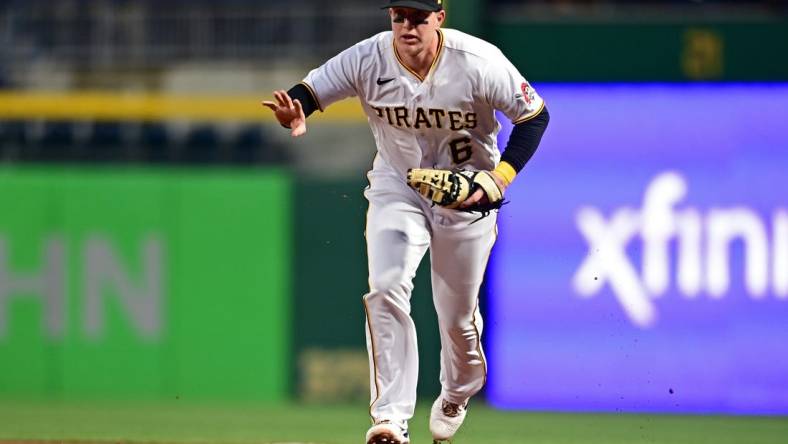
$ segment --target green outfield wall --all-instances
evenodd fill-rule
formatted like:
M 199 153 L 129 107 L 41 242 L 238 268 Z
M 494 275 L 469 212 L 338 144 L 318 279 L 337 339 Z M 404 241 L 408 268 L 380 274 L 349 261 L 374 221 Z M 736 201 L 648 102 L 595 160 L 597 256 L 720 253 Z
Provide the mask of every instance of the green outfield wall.
M 291 184 L 287 175 L 277 172 L 237 172 L 173 170 L 140 171 L 58 168 L 0 169 L 0 396 L 149 398 L 281 400 L 290 395 L 291 245 Z
M 775 81 L 788 79 L 788 21 L 782 20 L 717 23 L 713 22 L 693 22 L 683 19 L 668 23 L 653 21 L 632 21 L 613 23 L 563 22 L 535 22 L 516 19 L 489 22 L 485 29 L 487 38 L 496 44 L 528 78 L 534 81 L 562 81 L 581 82 L 604 81 Z
M 307 179 L 297 181 L 294 229 L 296 278 L 294 282 L 294 338 L 296 377 L 296 396 L 308 401 L 369 400 L 369 378 L 365 339 L 365 315 L 361 298 L 368 290 L 366 245 L 364 235 L 367 205 L 363 191 L 368 182 L 361 176 L 357 178 L 337 179 Z M 418 392 L 421 397 L 435 397 L 440 392 L 439 375 L 440 343 L 430 284 L 429 257 L 427 254 L 416 274 L 412 299 L 412 314 L 418 333 L 420 364 Z
M 42 397 L 53 398 L 280 400 L 293 398 L 320 402 L 357 401 L 368 398 L 369 373 L 365 345 L 362 297 L 367 290 L 367 263 L 364 233 L 367 203 L 362 194 L 367 182 L 362 177 L 339 179 L 308 178 L 292 181 L 285 172 L 114 169 L 56 167 L 0 168 L 0 398 Z M 417 272 L 411 310 L 419 333 L 420 375 L 419 396 L 432 397 L 439 393 L 439 337 L 431 293 L 428 255 Z

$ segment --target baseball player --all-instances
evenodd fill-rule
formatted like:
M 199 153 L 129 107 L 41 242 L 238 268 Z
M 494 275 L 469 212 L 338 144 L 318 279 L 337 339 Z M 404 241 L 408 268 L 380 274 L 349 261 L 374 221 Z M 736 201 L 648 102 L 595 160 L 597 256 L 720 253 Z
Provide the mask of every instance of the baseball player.
M 357 95 L 362 104 L 378 147 L 365 192 L 369 205 L 366 228 L 370 291 L 363 297 L 370 368 L 371 401 L 369 411 L 373 423 L 366 435 L 367 444 L 409 444 L 407 424 L 415 411 L 418 368 L 417 336 L 410 312 L 411 283 L 423 255 L 430 249 L 432 290 L 439 323 L 441 343 L 441 392 L 431 408 L 430 428 L 434 441 L 451 440 L 465 418 L 469 399 L 481 389 L 486 379 L 486 364 L 481 342 L 482 322 L 478 305 L 478 295 L 489 255 L 496 237 L 496 214 L 505 190 L 536 150 L 549 119 L 543 100 L 495 45 L 455 30 L 441 28 L 446 16 L 440 0 L 390 0 L 386 6 L 391 19 L 391 30 L 379 33 L 348 48 L 313 71 L 288 91 L 274 91 L 275 100 L 262 102 L 295 137 L 306 133 L 306 118 L 317 109 L 322 111 L 338 100 Z M 499 129 L 494 110 L 499 110 L 516 124 L 502 156 L 495 140 Z

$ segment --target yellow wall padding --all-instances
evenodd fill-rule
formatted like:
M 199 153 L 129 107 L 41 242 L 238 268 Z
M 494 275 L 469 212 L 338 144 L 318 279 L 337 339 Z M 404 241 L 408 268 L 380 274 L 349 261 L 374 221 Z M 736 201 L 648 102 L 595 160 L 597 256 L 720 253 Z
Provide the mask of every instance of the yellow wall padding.
M 92 120 L 149 121 L 179 119 L 213 121 L 276 122 L 272 112 L 260 104 L 262 99 L 272 100 L 267 95 L 229 96 L 134 94 L 103 92 L 25 92 L 5 91 L 0 93 L 0 119 Z M 349 99 L 332 105 L 325 113 L 317 112 L 309 120 L 331 123 L 351 123 L 364 122 L 366 118 L 357 100 Z

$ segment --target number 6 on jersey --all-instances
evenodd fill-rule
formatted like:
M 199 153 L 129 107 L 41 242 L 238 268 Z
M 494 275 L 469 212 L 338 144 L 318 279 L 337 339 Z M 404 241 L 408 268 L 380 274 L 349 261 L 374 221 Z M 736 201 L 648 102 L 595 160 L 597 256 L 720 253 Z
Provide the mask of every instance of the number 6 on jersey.
M 466 162 L 471 159 L 473 146 L 471 142 L 471 138 L 468 136 L 463 137 L 452 140 L 449 144 L 453 163 L 456 164 L 460 164 Z

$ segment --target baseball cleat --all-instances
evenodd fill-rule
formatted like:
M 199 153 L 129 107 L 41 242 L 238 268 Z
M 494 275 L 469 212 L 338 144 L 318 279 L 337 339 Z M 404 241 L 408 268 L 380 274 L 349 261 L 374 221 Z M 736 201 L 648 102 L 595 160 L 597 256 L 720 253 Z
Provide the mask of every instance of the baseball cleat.
M 388 421 L 382 421 L 372 426 L 368 431 L 366 435 L 366 444 L 410 444 L 409 436 L 407 429 Z
M 452 439 L 463 422 L 467 412 L 467 402 L 462 405 L 451 403 L 439 397 L 434 403 L 431 410 L 430 421 L 430 431 L 433 437 L 433 443 L 436 444 L 442 441 L 447 441 Z

